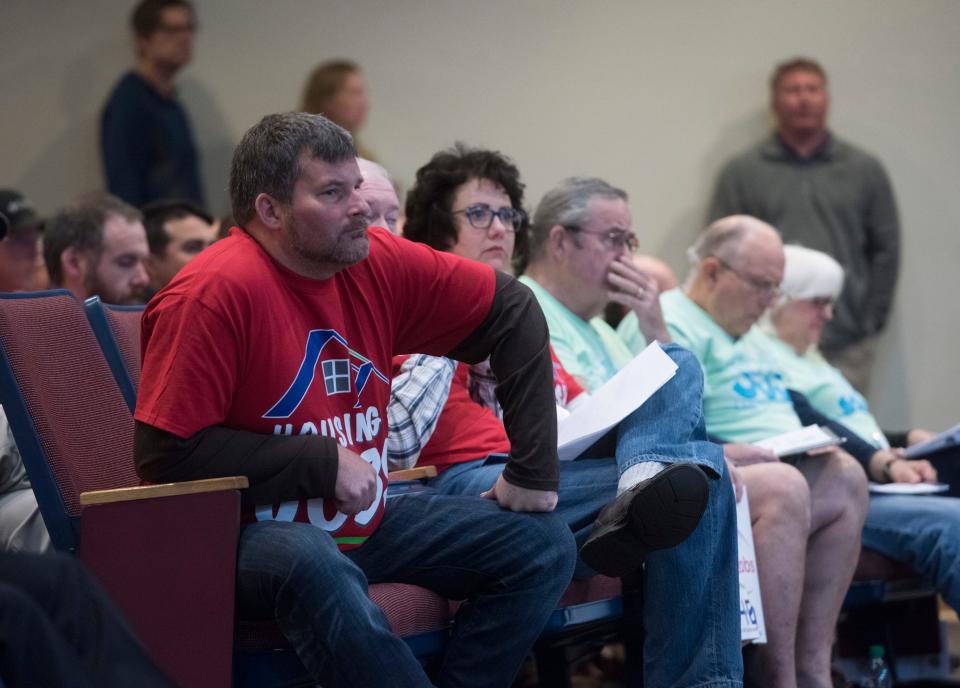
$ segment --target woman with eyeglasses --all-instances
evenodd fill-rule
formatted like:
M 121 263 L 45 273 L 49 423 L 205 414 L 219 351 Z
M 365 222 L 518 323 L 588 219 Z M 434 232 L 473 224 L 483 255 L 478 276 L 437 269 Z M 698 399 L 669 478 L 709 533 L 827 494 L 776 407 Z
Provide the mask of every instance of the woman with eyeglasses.
M 734 528 L 725 533 L 709 528 L 696 530 L 711 533 L 711 543 L 693 554 L 685 547 L 661 552 L 684 542 L 700 521 L 710 493 L 706 475 L 687 458 L 649 476 L 618 486 L 627 470 L 655 463 L 650 455 L 637 456 L 637 436 L 662 438 L 664 446 L 684 447 L 689 458 L 705 451 L 686 428 L 682 437 L 655 428 L 647 416 L 661 404 L 646 404 L 621 422 L 614 439 L 617 447 L 593 448 L 574 461 L 560 461 L 557 513 L 568 523 L 582 551 L 575 577 L 589 577 L 596 572 L 617 576 L 633 573 L 646 561 L 664 575 L 648 577 L 644 594 L 658 602 L 644 607 L 644 625 L 670 628 L 647 636 L 645 678 L 649 685 L 668 687 L 700 683 L 700 677 L 710 675 L 717 686 L 737 685 L 741 673 L 735 575 L 736 549 Z M 439 472 L 430 484 L 441 493 L 488 497 L 512 450 L 495 392 L 499 381 L 492 376 L 487 362 L 469 366 L 438 357 L 417 355 L 395 359 L 390 406 L 389 461 L 393 469 L 433 464 Z M 526 251 L 527 216 L 523 211 L 523 188 L 517 168 L 500 153 L 458 146 L 437 154 L 421 168 L 407 198 L 404 237 L 507 271 Z M 588 396 L 554 356 L 554 385 L 558 406 L 572 410 Z M 685 607 L 730 610 L 719 623 L 710 623 L 711 613 L 685 614 L 669 619 L 659 610 Z M 619 257 L 635 247 L 632 234 L 606 234 L 598 240 L 612 242 Z M 677 573 L 695 557 L 697 566 L 710 565 L 709 583 Z M 721 491 L 732 506 L 732 490 Z M 671 407 L 673 413 L 683 415 L 684 410 Z
M 957 477 L 960 453 L 955 450 L 940 452 L 937 464 L 947 471 L 939 473 L 928 460 L 908 460 L 899 447 L 912 445 L 931 436 L 927 430 L 914 429 L 904 433 L 884 433 L 865 400 L 840 373 L 821 356 L 817 348 L 824 326 L 831 319 L 833 301 L 841 291 L 844 275 L 842 267 L 825 253 L 797 246 L 785 246 L 785 270 L 780 289 L 783 296 L 771 312 L 764 328 L 771 334 L 770 347 L 791 390 L 801 393 L 815 410 L 841 425 L 833 429 L 848 439 L 844 447 L 852 454 L 860 453 L 869 460 L 870 480 L 879 483 L 930 483 L 943 480 L 949 471 L 951 481 Z M 909 565 L 926 578 L 931 579 L 946 602 L 956 610 L 960 610 L 960 498 L 873 494 L 863 529 L 863 546 Z M 960 483 L 953 482 L 949 494 L 957 495 Z

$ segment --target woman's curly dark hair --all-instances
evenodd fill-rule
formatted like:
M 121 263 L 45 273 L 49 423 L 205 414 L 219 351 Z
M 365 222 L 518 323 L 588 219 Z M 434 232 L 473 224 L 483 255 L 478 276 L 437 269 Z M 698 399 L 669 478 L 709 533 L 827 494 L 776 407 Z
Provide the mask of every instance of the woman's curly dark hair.
M 410 240 L 424 243 L 438 250 L 449 251 L 457 240 L 458 232 L 450 212 L 456 190 L 470 179 L 487 180 L 503 188 L 510 199 L 513 208 L 523 210 L 524 184 L 520 182 L 518 169 L 507 157 L 496 151 L 470 148 L 458 141 L 452 148 L 436 153 L 429 162 L 417 171 L 415 185 L 407 192 L 403 236 Z M 526 253 L 527 220 L 517 229 L 513 260 Z

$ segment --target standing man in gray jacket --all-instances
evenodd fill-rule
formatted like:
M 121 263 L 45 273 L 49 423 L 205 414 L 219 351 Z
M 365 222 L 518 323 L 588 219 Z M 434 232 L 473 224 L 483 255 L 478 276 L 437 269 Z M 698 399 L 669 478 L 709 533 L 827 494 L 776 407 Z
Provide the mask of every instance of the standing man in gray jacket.
M 776 120 L 776 130 L 771 136 L 727 163 L 720 174 L 709 212 L 709 220 L 739 213 L 753 215 L 778 227 L 785 243 L 796 243 L 831 254 L 845 269 L 847 280 L 835 307 L 835 317 L 824 333 L 821 346 L 826 357 L 864 394 L 868 386 L 876 336 L 885 326 L 893 301 L 899 266 L 900 228 L 892 188 L 884 168 L 876 158 L 831 134 L 826 125 L 829 102 L 826 73 L 816 61 L 800 57 L 778 65 L 771 79 L 771 108 Z

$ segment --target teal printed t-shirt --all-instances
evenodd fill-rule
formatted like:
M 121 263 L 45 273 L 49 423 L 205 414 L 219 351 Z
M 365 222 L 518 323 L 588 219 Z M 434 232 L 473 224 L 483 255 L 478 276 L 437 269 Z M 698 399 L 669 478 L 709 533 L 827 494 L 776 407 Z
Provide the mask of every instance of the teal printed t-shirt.
M 620 338 L 635 355 L 640 353 L 647 345 L 647 340 L 640 330 L 638 320 L 636 314 L 631 310 L 621 321 L 616 331 Z
M 734 339 L 719 327 L 708 314 L 692 301 L 679 288 L 662 293 L 661 305 L 668 330 L 676 343 L 688 348 L 699 360 L 704 372 L 704 413 L 708 433 L 727 442 L 754 442 L 803 427 L 790 401 L 781 371 L 765 345 L 767 337 L 756 326 L 739 339 Z
M 767 337 L 769 350 L 783 373 L 787 387 L 805 395 L 813 407 L 831 419 L 841 423 L 878 448 L 885 449 L 890 447 L 876 420 L 869 411 L 867 403 L 863 396 L 853 388 L 840 371 L 830 365 L 816 350 L 812 349 L 802 356 L 797 354 L 793 348 L 775 336 L 764 333 Z
M 551 344 L 557 357 L 567 372 L 580 380 L 592 393 L 634 358 L 630 351 L 612 328 L 599 317 L 587 322 L 568 309 L 535 281 L 527 276 L 521 276 L 520 281 L 532 290 L 545 316 L 549 330 Z

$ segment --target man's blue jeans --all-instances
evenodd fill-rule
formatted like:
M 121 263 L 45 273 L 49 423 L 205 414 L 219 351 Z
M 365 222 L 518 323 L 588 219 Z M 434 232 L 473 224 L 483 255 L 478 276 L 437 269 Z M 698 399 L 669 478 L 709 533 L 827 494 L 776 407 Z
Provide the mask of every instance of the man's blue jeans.
M 567 526 L 556 514 L 518 514 L 501 510 L 495 501 L 421 493 L 389 498 L 380 526 L 361 547 L 341 554 L 329 533 L 308 524 L 268 521 L 247 525 L 240 534 L 237 579 L 238 615 L 251 619 L 274 618 L 308 670 L 325 686 L 430 686 L 428 679 L 404 642 L 393 634 L 382 611 L 367 598 L 367 583 L 400 582 L 422 586 L 449 598 L 468 600 L 459 610 L 439 672 L 439 686 L 508 686 L 569 582 L 576 558 L 575 544 Z
M 951 497 L 893 495 L 875 495 L 871 497 L 862 539 L 863 546 L 877 551 L 892 559 L 908 564 L 924 577 L 929 578 L 947 603 L 960 613 L 960 499 Z
M 742 686 L 735 498 L 720 446 L 706 440 L 702 406 L 703 378 L 699 363 L 687 350 L 672 344 L 663 348 L 679 366 L 676 376 L 619 425 L 615 458 L 581 458 L 561 464 L 557 512 L 569 526 L 580 545 L 585 541 L 600 510 L 615 497 L 620 472 L 637 462 L 653 460 L 665 463 L 694 462 L 712 476 L 708 506 L 696 530 L 679 546 L 651 553 L 646 562 L 644 580 L 644 676 L 646 685 L 661 687 Z M 444 494 L 477 495 L 492 486 L 504 466 L 481 459 L 451 467 L 432 481 L 431 485 Z M 590 576 L 593 572 L 579 561 L 577 576 Z

